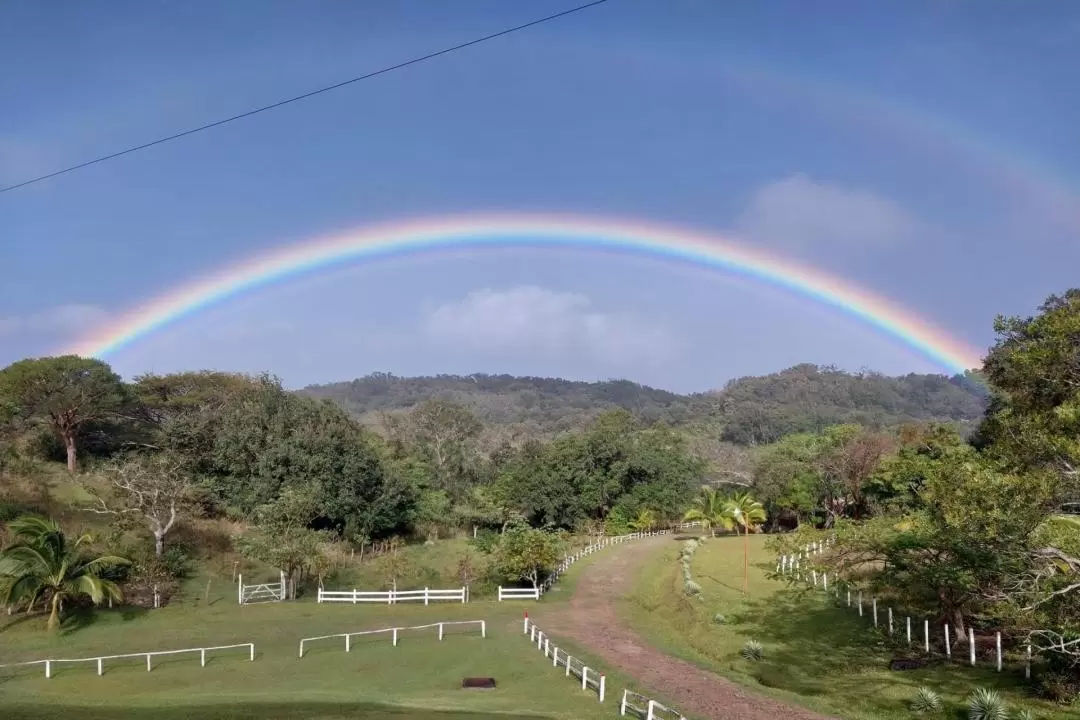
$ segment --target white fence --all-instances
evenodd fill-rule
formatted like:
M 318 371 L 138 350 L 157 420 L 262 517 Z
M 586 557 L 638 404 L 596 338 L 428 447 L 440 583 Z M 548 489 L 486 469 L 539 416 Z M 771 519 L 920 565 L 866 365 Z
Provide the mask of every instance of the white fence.
M 238 578 L 238 595 L 239 605 L 266 602 L 284 601 L 285 597 L 286 582 L 284 573 L 282 571 L 279 583 L 265 583 L 249 585 L 244 585 L 242 574 Z
M 104 661 L 128 658 L 145 658 L 147 672 L 152 670 L 152 657 L 188 653 L 200 653 L 200 660 L 201 666 L 206 667 L 206 653 L 210 651 L 240 648 L 249 648 L 249 661 L 255 661 L 255 648 L 254 643 L 243 643 L 233 645 L 148 652 L 133 653 L 94 657 L 71 659 L 49 659 L 23 662 L 0 665 L 0 669 L 23 666 L 44 665 L 46 678 L 51 678 L 53 665 L 63 663 L 77 663 L 96 662 L 98 676 L 104 675 Z
M 299 657 L 304 658 L 305 643 L 321 640 L 337 638 L 344 638 L 344 648 L 346 652 L 351 652 L 351 638 L 359 636 L 376 635 L 387 633 L 391 633 L 393 646 L 397 645 L 400 631 L 438 628 L 438 639 L 443 640 L 446 626 L 469 625 L 480 625 L 481 638 L 486 638 L 486 620 L 470 620 L 468 621 L 447 621 L 417 626 L 384 628 L 373 630 L 361 631 L 306 638 L 301 639 L 299 643 Z
M 637 715 L 645 720 L 686 720 L 685 716 L 675 709 L 669 708 L 656 701 L 645 696 L 624 689 L 620 707 L 620 715 L 625 716 L 629 713 Z
M 565 675 L 569 677 L 573 676 L 581 680 L 581 687 L 583 691 L 594 690 L 598 694 L 599 702 L 603 703 L 605 698 L 606 684 L 605 674 L 587 666 L 578 659 L 561 650 L 556 646 L 552 646 L 550 638 L 533 623 L 526 614 L 524 621 L 524 633 L 530 635 L 530 641 L 536 645 L 537 649 L 543 652 L 545 657 L 551 657 L 553 667 L 558 667 L 561 663 L 565 669 Z
M 498 590 L 498 601 L 521 599 L 526 599 L 539 600 L 541 592 L 539 588 L 505 588 L 499 585 Z
M 926 655 L 931 655 L 931 628 L 929 619 L 922 619 L 922 627 L 918 628 L 919 618 L 915 619 L 915 632 L 911 616 L 904 616 L 902 626 L 899 616 L 894 616 L 894 608 L 886 607 L 882 613 L 877 597 L 871 596 L 868 608 L 861 590 L 855 589 L 841 580 L 834 571 L 831 577 L 826 569 L 819 571 L 816 567 L 804 568 L 803 562 L 819 554 L 835 543 L 835 538 L 812 542 L 795 554 L 779 556 L 775 571 L 782 576 L 793 576 L 796 581 L 805 583 L 826 593 L 834 596 L 841 605 L 841 584 L 847 608 L 857 608 L 859 617 L 870 615 L 875 628 L 886 630 L 890 640 L 899 635 L 905 638 L 908 646 L 913 647 L 918 641 Z M 954 652 L 955 629 L 945 622 L 942 636 L 946 658 L 952 660 Z M 994 659 L 997 672 L 1001 672 L 1003 668 L 1002 633 L 997 631 L 994 637 Z M 972 666 L 976 665 L 977 653 L 976 634 L 969 629 L 967 646 L 967 661 Z M 1026 648 L 1025 676 L 1030 679 L 1032 650 L 1029 642 Z M 957 649 L 964 653 L 957 642 Z M 921 628 L 921 643 L 918 637 Z
M 619 536 L 605 537 L 575 553 L 567 556 L 545 581 L 540 587 L 540 594 L 547 591 L 575 562 L 606 547 L 632 540 L 669 534 L 671 530 L 657 530 L 659 531 L 639 532 Z M 525 594 L 522 598 L 539 599 Z
M 327 591 L 319 588 L 317 602 L 322 603 L 326 602 L 395 604 L 401 602 L 417 602 L 422 601 L 427 606 L 430 602 L 447 601 L 453 601 L 463 603 L 467 601 L 467 589 L 463 587 L 458 589 L 430 589 L 402 591 L 361 591 L 354 589 L 350 591 Z

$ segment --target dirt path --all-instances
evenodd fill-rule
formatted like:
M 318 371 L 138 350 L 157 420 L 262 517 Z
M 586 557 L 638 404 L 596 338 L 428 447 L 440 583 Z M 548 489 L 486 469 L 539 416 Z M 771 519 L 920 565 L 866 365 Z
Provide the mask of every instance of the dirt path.
M 824 716 L 759 695 L 728 680 L 650 646 L 645 639 L 621 622 L 616 611 L 616 599 L 630 590 L 636 571 L 635 557 L 656 549 L 671 538 L 661 537 L 610 547 L 586 569 L 568 608 L 546 613 L 536 619 L 541 627 L 556 637 L 567 637 L 640 682 L 669 698 L 682 712 L 717 720 L 826 720 Z M 622 695 L 620 689 L 611 695 Z

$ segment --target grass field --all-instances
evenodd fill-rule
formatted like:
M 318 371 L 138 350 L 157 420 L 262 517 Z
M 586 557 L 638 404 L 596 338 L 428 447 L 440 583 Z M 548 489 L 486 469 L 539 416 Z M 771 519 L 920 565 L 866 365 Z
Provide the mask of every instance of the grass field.
M 541 612 L 567 596 L 582 567 L 574 567 L 565 579 L 568 585 L 541 602 L 445 604 L 437 605 L 318 605 L 310 600 L 239 607 L 228 588 L 214 588 L 209 605 L 200 597 L 179 598 L 174 605 L 153 611 L 102 611 L 71 619 L 57 636 L 42 631 L 42 619 L 5 618 L 0 628 L 0 663 L 34 659 L 86 657 L 108 654 L 256 642 L 256 661 L 248 661 L 245 649 L 214 653 L 203 669 L 197 655 L 154 658 L 153 672 L 146 672 L 144 658 L 106 662 L 104 676 L 97 676 L 95 664 L 54 667 L 53 678 L 46 680 L 42 667 L 0 670 L 0 716 L 31 720 L 76 717 L 86 720 L 111 718 L 213 720 L 224 718 L 398 718 L 410 720 L 462 720 L 466 718 L 537 717 L 589 720 L 618 716 L 617 696 L 628 679 L 609 675 L 609 696 L 604 706 L 556 669 L 520 635 L 522 610 Z M 476 629 L 450 631 L 440 644 L 435 629 L 403 634 L 396 648 L 387 636 L 354 639 L 352 651 L 346 655 L 340 638 L 309 645 L 302 660 L 297 658 L 297 641 L 302 637 L 459 619 L 487 619 L 489 637 L 481 639 Z M 464 690 L 459 686 L 465 676 L 493 676 L 498 681 L 496 690 Z M 450 547 L 440 552 L 452 557 L 458 548 Z
M 850 610 L 833 606 L 820 593 L 797 593 L 764 576 L 773 568 L 773 557 L 764 547 L 766 536 L 751 536 L 749 598 L 742 596 L 743 546 L 739 537 L 709 538 L 695 554 L 692 566 L 693 578 L 703 587 L 699 600 L 682 596 L 682 578 L 677 559 L 678 545 L 666 545 L 642 567 L 633 592 L 624 602 L 621 610 L 628 621 L 659 648 L 768 695 L 791 701 L 815 710 L 855 720 L 878 718 L 912 718 L 908 703 L 921 685 L 939 692 L 946 705 L 945 716 L 966 717 L 965 699 L 975 687 L 994 687 L 1002 691 L 1013 710 L 1028 707 L 1041 717 L 1080 718 L 1080 709 L 1039 702 L 1025 695 L 1021 673 L 939 664 L 922 669 L 901 672 L 888 670 L 888 662 L 893 656 L 882 636 Z M 738 652 L 750 638 L 764 645 L 765 657 L 761 662 L 745 661 Z M 712 621 L 716 613 L 726 616 L 723 625 Z

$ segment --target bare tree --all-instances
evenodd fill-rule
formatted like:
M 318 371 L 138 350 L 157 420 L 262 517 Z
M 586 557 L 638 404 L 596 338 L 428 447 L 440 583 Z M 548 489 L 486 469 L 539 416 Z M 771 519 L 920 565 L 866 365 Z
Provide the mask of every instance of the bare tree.
M 100 495 L 92 492 L 99 504 L 85 509 L 102 514 L 129 514 L 141 517 L 147 524 L 155 539 L 155 556 L 160 557 L 164 554 L 165 538 L 188 509 L 193 480 L 180 461 L 164 453 L 136 455 L 111 465 L 101 474 L 109 491 Z

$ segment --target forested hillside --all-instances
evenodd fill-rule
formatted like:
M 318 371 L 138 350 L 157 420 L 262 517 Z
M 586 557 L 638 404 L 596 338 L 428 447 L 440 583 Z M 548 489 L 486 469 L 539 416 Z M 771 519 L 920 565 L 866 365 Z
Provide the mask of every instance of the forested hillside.
M 429 399 L 447 399 L 466 405 L 486 424 L 506 426 L 526 434 L 547 435 L 582 427 L 605 410 L 625 408 L 647 422 L 661 421 L 674 426 L 708 426 L 719 431 L 724 439 L 742 444 L 768 443 L 793 432 L 816 431 L 833 424 L 856 423 L 877 429 L 914 421 L 935 420 L 966 424 L 979 419 L 986 405 L 986 388 L 973 377 L 912 374 L 900 377 L 851 373 L 804 364 L 771 375 L 734 379 L 722 390 L 685 396 L 623 380 L 590 383 L 560 379 L 481 374 L 465 376 L 448 375 L 408 378 L 380 373 L 351 381 L 303 388 L 300 394 L 333 400 L 368 423 L 379 423 L 381 413 L 407 410 Z

